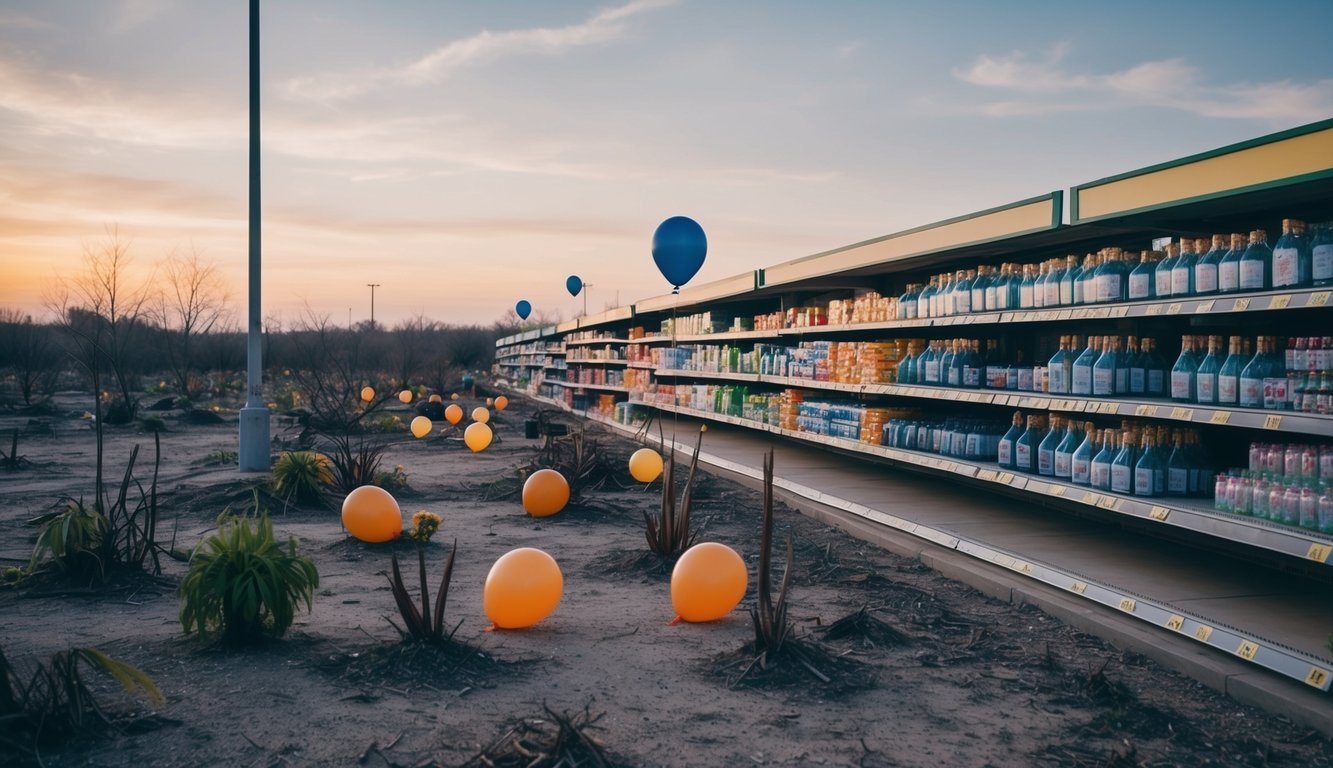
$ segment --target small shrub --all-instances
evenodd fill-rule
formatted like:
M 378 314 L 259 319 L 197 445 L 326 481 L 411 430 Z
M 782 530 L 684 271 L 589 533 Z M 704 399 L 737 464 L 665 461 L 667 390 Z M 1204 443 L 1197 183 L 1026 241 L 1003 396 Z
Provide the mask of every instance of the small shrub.
M 334 447 L 328 456 L 332 465 L 333 485 L 340 492 L 346 494 L 363 485 L 376 484 L 380 477 L 379 465 L 388 446 L 373 444 L 360 437 L 354 445 L 350 435 L 339 435 L 331 438 Z
M 409 488 L 407 476 L 404 466 L 398 463 L 391 472 L 381 472 L 377 474 L 374 484 L 391 491 L 396 491 Z
M 678 509 L 674 479 L 674 450 L 669 454 L 664 476 L 662 502 L 660 514 L 655 518 L 645 511 L 646 534 L 649 550 L 664 557 L 675 557 L 682 553 L 693 544 L 699 532 L 690 529 L 690 521 L 693 489 L 703 433 L 707 427 L 701 427 Z
M 152 415 L 142 418 L 141 423 L 145 432 L 160 432 L 167 431 L 165 421 L 159 416 Z
M 272 468 L 274 495 L 301 503 L 313 503 L 321 500 L 324 490 L 334 482 L 328 457 L 314 451 L 291 451 L 280 455 Z
M 388 581 L 403 623 L 403 627 L 395 626 L 406 641 L 440 644 L 451 641 L 461 622 L 446 634 L 445 630 L 444 613 L 456 554 L 457 544 L 456 539 L 448 557 L 436 596 L 436 603 L 432 612 L 428 591 L 423 542 L 429 538 L 429 533 L 421 533 L 427 530 L 417 523 L 416 517 L 425 514 L 439 519 L 430 513 L 419 513 L 414 517 L 413 538 L 417 540 L 420 592 L 420 610 L 412 599 L 404 583 L 396 553 L 391 555 L 391 576 Z
M 48 566 L 61 572 L 72 580 L 89 583 L 104 580 L 105 568 L 100 553 L 107 535 L 107 521 L 105 516 L 85 505 L 82 499 L 66 499 L 60 509 L 30 520 L 29 525 L 41 526 L 28 568 L 31 573 Z
M 194 550 L 187 573 L 178 591 L 182 601 L 180 619 L 186 634 L 196 631 L 201 635 L 220 628 L 222 643 L 229 645 L 242 645 L 266 636 L 281 637 L 293 622 L 296 609 L 302 601 L 311 610 L 314 590 L 318 587 L 318 573 L 311 560 L 297 556 L 297 542 L 293 536 L 285 546 L 276 541 L 268 514 L 262 514 L 252 527 L 249 519 L 230 516 L 229 510 L 218 518 L 218 531 Z

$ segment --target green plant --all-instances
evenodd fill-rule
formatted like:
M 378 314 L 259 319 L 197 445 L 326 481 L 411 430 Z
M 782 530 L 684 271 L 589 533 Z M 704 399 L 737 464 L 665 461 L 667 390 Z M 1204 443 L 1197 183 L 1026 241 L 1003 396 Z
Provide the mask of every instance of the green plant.
M 107 535 L 107 521 L 105 516 L 86 506 L 81 498 L 77 500 L 71 498 L 64 500 L 62 508 L 30 520 L 29 525 L 41 526 L 28 568 L 31 573 L 48 564 L 73 580 L 84 582 L 101 581 L 105 578 L 105 564 L 100 554 Z
M 444 613 L 456 554 L 457 544 L 456 539 L 445 564 L 443 575 L 437 592 L 436 603 L 432 612 L 428 593 L 423 541 L 429 538 L 429 534 L 419 535 L 420 526 L 414 524 L 413 537 L 417 542 L 421 604 L 419 610 L 408 592 L 403 579 L 396 554 L 391 555 L 391 575 L 388 581 L 403 623 L 403 628 L 389 620 L 406 640 L 438 644 L 451 641 L 461 622 L 446 634 L 444 626 Z
M 333 449 L 328 455 L 332 465 L 333 485 L 339 492 L 348 493 L 363 485 L 375 484 L 380 475 L 379 467 L 388 445 L 377 445 L 369 442 L 364 438 L 358 438 L 354 445 L 351 435 L 337 435 L 329 437 L 333 444 Z
M 280 638 L 293 623 L 296 608 L 302 602 L 311 610 L 314 590 L 318 587 L 318 573 L 312 561 L 298 556 L 296 538 L 289 538 L 285 547 L 277 541 L 267 513 L 261 514 L 252 527 L 249 519 L 231 516 L 229 509 L 218 518 L 218 531 L 198 546 L 191 557 L 188 571 L 179 588 L 181 600 L 180 619 L 186 633 L 196 631 L 201 635 L 220 628 L 222 643 L 229 645 L 243 645 L 266 635 Z
M 324 491 L 334 480 L 328 456 L 312 451 L 289 451 L 280 455 L 274 464 L 272 471 L 275 494 L 286 499 L 293 499 L 299 502 L 314 502 L 320 500 Z
M 786 539 L 786 563 L 777 601 L 773 601 L 771 591 L 771 554 L 773 519 L 773 500 L 774 454 L 771 448 L 765 455 L 763 470 L 763 515 L 758 572 L 758 592 L 755 606 L 751 611 L 755 634 L 755 650 L 761 669 L 767 661 L 782 652 L 793 631 L 794 624 L 787 619 L 787 596 L 792 575 L 793 545 L 790 535 Z
M 649 548 L 652 552 L 665 557 L 677 556 L 689 548 L 697 537 L 699 531 L 692 531 L 690 527 L 692 496 L 703 432 L 707 426 L 701 426 L 678 510 L 674 476 L 674 450 L 669 453 L 664 479 L 661 511 L 656 518 L 645 511 L 646 535 Z
M 162 417 L 155 415 L 150 415 L 142 418 L 141 423 L 145 432 L 159 432 L 166 431 L 166 425 Z
M 409 488 L 407 476 L 404 466 L 398 463 L 391 472 L 378 472 L 374 480 L 374 484 L 391 491 L 399 490 Z

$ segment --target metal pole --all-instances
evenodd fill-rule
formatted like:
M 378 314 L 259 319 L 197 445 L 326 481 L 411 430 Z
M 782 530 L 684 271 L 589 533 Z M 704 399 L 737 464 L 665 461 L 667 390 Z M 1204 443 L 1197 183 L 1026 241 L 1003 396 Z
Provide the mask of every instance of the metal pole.
M 373 331 L 375 324 L 375 289 L 382 284 L 366 284 L 371 290 L 370 321 L 370 326 Z
M 270 467 L 270 415 L 263 398 L 261 344 L 262 340 L 261 309 L 261 188 L 260 155 L 260 19 L 259 0 L 250 0 L 249 23 L 249 219 L 248 267 L 249 293 L 247 347 L 247 401 L 240 413 L 239 469 L 243 471 L 268 471 Z
M 587 317 L 587 301 L 588 289 L 593 285 L 586 282 L 582 284 L 581 292 L 583 297 L 583 316 Z

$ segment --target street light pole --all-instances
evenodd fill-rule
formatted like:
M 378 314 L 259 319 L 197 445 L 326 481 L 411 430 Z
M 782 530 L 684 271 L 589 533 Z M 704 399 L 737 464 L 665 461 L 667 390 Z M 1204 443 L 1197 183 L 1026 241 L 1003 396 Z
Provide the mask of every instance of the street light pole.
M 247 378 L 247 401 L 240 413 L 238 463 L 241 471 L 268 471 L 271 463 L 270 446 L 270 414 L 263 398 L 262 381 L 262 351 L 261 298 L 262 270 L 260 140 L 260 15 L 259 0 L 250 0 L 249 9 L 249 188 L 248 277 Z
M 374 316 L 375 318 L 375 289 L 382 284 L 366 284 L 371 290 L 370 322 L 371 329 L 373 329 L 375 325 Z
M 581 292 L 583 297 L 583 316 L 587 317 L 587 303 L 588 289 L 593 285 L 585 282 L 582 284 L 582 288 Z

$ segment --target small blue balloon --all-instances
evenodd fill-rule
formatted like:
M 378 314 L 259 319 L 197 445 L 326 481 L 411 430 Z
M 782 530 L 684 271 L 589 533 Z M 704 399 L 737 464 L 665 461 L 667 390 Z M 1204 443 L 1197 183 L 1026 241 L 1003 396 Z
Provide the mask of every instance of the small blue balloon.
M 526 300 L 519 300 L 515 307 L 516 314 L 522 319 L 527 319 L 531 313 L 532 307 L 530 303 Z
M 706 237 L 701 225 L 686 216 L 675 216 L 662 222 L 655 231 L 652 242 L 652 256 L 659 270 L 675 290 L 687 282 L 700 270 L 705 259 L 707 248 Z
M 571 274 L 566 281 L 566 287 L 571 296 L 577 296 L 583 288 L 583 283 L 580 277 Z

